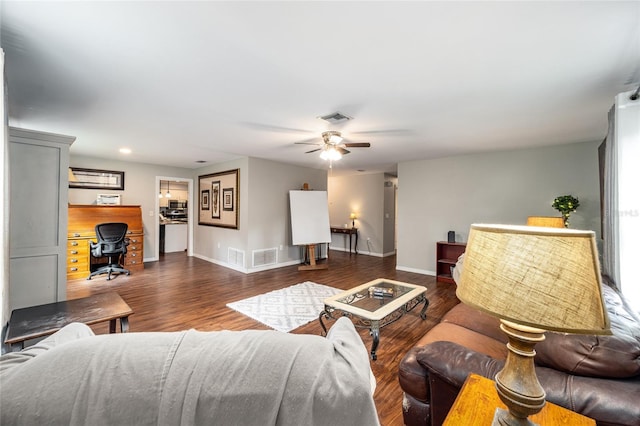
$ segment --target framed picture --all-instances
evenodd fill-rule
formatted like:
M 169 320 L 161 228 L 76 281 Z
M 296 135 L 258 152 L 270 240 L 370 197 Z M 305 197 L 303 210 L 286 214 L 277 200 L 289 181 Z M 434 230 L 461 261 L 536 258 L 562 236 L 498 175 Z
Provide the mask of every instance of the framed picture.
M 202 190 L 201 193 L 201 209 L 204 210 L 210 210 L 210 192 L 207 188 L 207 190 Z
M 211 185 L 212 202 L 211 217 L 213 219 L 220 219 L 221 217 L 220 210 L 221 212 L 220 205 L 221 204 L 220 197 L 220 180 L 216 181 L 213 181 Z
M 89 169 L 70 167 L 69 170 L 69 188 L 99 189 L 124 190 L 124 172 L 93 169 Z
M 223 191 L 223 210 L 226 211 L 233 211 L 234 206 L 234 202 L 233 198 L 234 190 L 233 188 L 224 188 Z
M 239 169 L 235 169 L 222 172 L 199 176 L 199 189 L 201 196 L 198 225 L 202 225 L 222 227 L 234 229 L 238 229 L 239 221 Z M 208 201 L 205 204 L 205 193 Z

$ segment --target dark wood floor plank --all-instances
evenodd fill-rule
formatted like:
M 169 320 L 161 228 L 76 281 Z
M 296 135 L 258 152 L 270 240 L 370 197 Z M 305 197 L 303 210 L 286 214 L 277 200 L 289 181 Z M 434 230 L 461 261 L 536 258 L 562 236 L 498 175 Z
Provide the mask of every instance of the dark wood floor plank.
M 193 328 L 204 331 L 223 330 L 269 329 L 264 325 L 227 307 L 227 303 L 306 281 L 310 281 L 346 290 L 377 278 L 386 278 L 426 286 L 430 303 L 425 321 L 419 319 L 419 309 L 414 310 L 398 321 L 382 329 L 377 361 L 370 361 L 377 380 L 377 389 L 374 396 L 382 426 L 402 425 L 402 396 L 397 377 L 398 365 L 405 354 L 424 333 L 434 326 L 447 311 L 459 301 L 455 296 L 455 286 L 445 283 L 436 283 L 435 277 L 395 270 L 395 256 L 381 258 L 332 251 L 327 270 L 300 271 L 294 266 L 249 274 L 245 274 L 179 253 L 165 254 L 160 261 L 145 264 L 145 269 L 107 281 L 105 276 L 95 277 L 90 281 L 82 279 L 68 282 L 67 298 L 78 298 L 115 289 L 135 312 L 129 319 L 131 332 L 154 331 L 176 331 Z M 312 321 L 291 333 L 321 334 L 321 328 L 318 321 Z M 371 338 L 366 330 L 361 330 L 360 334 L 367 348 L 371 347 Z M 91 327 L 98 333 L 108 333 L 108 325 L 98 324 Z

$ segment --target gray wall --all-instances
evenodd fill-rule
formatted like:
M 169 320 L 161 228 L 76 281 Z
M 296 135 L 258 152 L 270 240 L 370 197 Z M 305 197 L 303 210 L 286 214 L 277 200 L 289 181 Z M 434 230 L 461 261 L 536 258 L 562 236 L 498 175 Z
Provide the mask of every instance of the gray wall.
M 349 217 L 351 212 L 357 213 L 358 217 L 355 222 L 359 235 L 358 252 L 382 257 L 384 249 L 384 225 L 383 221 L 385 205 L 384 200 L 384 176 L 381 172 L 373 174 L 362 174 L 346 176 L 337 176 L 329 178 L 329 185 L 328 192 L 329 202 L 330 224 L 338 227 L 351 226 L 352 221 Z M 331 248 L 337 250 L 348 250 L 349 238 L 341 234 L 333 234 Z
M 69 189 L 69 202 L 73 204 L 95 204 L 98 193 L 122 193 L 122 204 L 141 205 L 145 232 L 144 261 L 156 260 L 155 253 L 156 226 L 157 176 L 193 179 L 195 199 L 190 202 L 195 208 L 198 204 L 198 176 L 234 169 L 240 169 L 240 213 L 238 230 L 200 225 L 197 222 L 197 209 L 194 213 L 195 219 L 188 225 L 194 228 L 194 246 L 193 255 L 209 261 L 246 272 L 251 272 L 251 251 L 278 247 L 278 264 L 282 265 L 298 263 L 300 259 L 300 248 L 291 246 L 288 193 L 292 189 L 300 189 L 306 181 L 312 189 L 326 190 L 327 182 L 326 171 L 306 168 L 253 158 L 245 158 L 195 169 L 185 169 L 72 155 L 70 162 L 72 167 L 125 171 L 125 191 L 111 191 L 84 189 Z M 244 266 L 228 264 L 228 251 L 229 247 L 245 252 Z
M 288 197 L 289 191 L 301 189 L 304 183 L 308 183 L 310 188 L 316 190 L 326 190 L 327 180 L 326 171 L 306 168 L 255 158 L 246 158 L 241 160 L 214 165 L 196 170 L 198 176 L 238 168 L 240 169 L 240 217 L 238 230 L 199 225 L 195 224 L 194 241 L 194 256 L 244 272 L 254 272 L 265 268 L 252 266 L 252 251 L 277 248 L 277 266 L 300 263 L 300 248 L 291 245 L 290 213 Z M 229 248 L 236 249 L 244 253 L 244 260 L 242 264 L 235 264 L 229 257 Z
M 122 205 L 141 205 L 145 237 L 144 242 L 144 261 L 156 260 L 155 241 L 157 232 L 156 225 L 156 204 L 158 197 L 156 176 L 166 176 L 182 178 L 192 178 L 194 171 L 189 169 L 177 168 L 139 163 L 110 160 L 99 158 L 71 155 L 70 162 L 71 167 L 98 169 L 117 171 L 124 171 L 125 191 L 112 191 L 69 188 L 69 204 L 96 204 L 97 193 L 122 194 Z
M 597 149 L 601 141 L 531 149 L 488 153 L 400 163 L 398 167 L 398 250 L 397 269 L 429 274 L 435 274 L 435 243 L 447 239 L 447 231 L 454 230 L 458 241 L 467 241 L 469 226 L 473 223 L 525 224 L 528 216 L 560 216 L 551 206 L 554 198 L 559 195 L 571 194 L 579 198 L 581 206 L 571 217 L 571 228 L 594 230 L 600 236 L 600 208 L 598 162 Z
M 350 227 L 352 222 L 349 218 L 351 212 L 357 213 L 359 218 L 355 221 L 359 236 L 358 253 L 376 256 L 387 256 L 395 254 L 395 226 L 396 222 L 395 201 L 396 177 L 379 173 L 364 174 L 330 177 L 328 193 L 331 225 L 341 227 L 346 225 Z M 335 250 L 348 251 L 349 238 L 341 234 L 333 234 L 331 248 Z

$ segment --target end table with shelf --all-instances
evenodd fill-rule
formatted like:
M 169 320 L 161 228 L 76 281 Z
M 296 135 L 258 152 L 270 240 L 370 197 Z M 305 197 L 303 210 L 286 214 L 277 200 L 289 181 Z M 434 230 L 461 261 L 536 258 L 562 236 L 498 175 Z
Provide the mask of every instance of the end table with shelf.
M 439 241 L 436 245 L 436 278 L 438 282 L 454 283 L 450 268 L 454 267 L 460 255 L 464 253 L 466 249 L 466 243 L 458 242 L 451 243 L 443 241 Z

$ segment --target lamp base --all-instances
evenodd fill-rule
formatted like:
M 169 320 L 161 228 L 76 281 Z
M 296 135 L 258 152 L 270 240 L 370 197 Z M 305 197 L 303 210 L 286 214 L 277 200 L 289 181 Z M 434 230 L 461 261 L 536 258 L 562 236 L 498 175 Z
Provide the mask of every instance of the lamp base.
M 517 418 L 512 415 L 508 410 L 497 408 L 495 412 L 494 417 L 492 422 L 492 426 L 540 426 L 527 418 Z
M 544 330 L 522 325 L 501 319 L 501 330 L 508 336 L 508 353 L 504 368 L 495 375 L 496 389 L 499 397 L 509 410 L 507 416 L 495 414 L 494 425 L 533 425 L 526 418 L 531 415 L 537 413 L 545 406 L 545 393 L 538 380 L 535 373 L 534 360 L 535 352 L 534 348 L 535 344 L 544 340 Z

